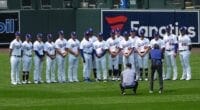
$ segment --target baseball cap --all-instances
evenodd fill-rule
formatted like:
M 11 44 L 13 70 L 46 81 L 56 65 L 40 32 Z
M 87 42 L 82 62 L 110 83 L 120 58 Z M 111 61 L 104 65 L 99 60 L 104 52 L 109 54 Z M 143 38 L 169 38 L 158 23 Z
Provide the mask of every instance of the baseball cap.
M 143 28 L 142 31 L 141 29 L 139 33 L 141 34 L 139 35 L 144 35 L 145 31 Z
M 37 35 L 36 36 L 41 38 L 43 36 L 42 33 L 37 33 Z
M 110 33 L 112 34 L 115 34 L 115 31 L 113 30 L 112 29 Z
M 73 31 L 72 33 L 71 31 L 71 36 L 76 36 L 77 35 L 75 31 Z
M 186 32 L 187 28 L 188 27 L 182 26 L 180 29 L 181 32 Z
M 103 37 L 103 33 L 101 31 L 99 34 L 99 37 Z
M 134 28 L 131 28 L 130 32 L 136 32 L 138 31 Z
M 156 37 L 154 36 L 159 36 L 159 32 L 158 31 L 154 31 L 153 36 Z
M 84 36 L 87 36 L 91 33 L 87 30 L 84 34 L 86 35 Z
M 20 36 L 20 32 L 18 31 L 16 31 L 15 34 L 15 36 Z
M 64 31 L 62 30 L 61 29 L 58 33 L 58 34 L 63 35 L 64 35 Z
M 52 39 L 53 38 L 52 34 L 47 34 L 47 39 Z
M 89 32 L 93 32 L 93 29 L 91 28 L 88 29 Z
M 26 34 L 25 37 L 31 39 L 33 37 L 29 34 Z
M 171 29 L 170 25 L 167 25 L 166 28 L 166 30 L 170 30 Z
M 119 27 L 118 29 L 117 27 L 116 32 L 118 32 L 119 34 L 120 30 Z
M 128 32 L 126 31 L 124 31 L 123 36 L 125 37 L 129 36 Z

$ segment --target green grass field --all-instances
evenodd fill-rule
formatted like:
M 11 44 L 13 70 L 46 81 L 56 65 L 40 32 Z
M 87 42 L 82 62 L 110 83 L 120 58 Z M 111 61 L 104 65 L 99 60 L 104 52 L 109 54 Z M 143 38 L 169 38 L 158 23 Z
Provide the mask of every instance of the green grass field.
M 199 71 L 200 59 L 200 53 L 192 53 L 191 59 L 192 75 L 192 80 L 188 81 L 179 81 L 181 80 L 173 81 L 164 81 L 164 94 L 158 94 L 158 81 L 155 82 L 155 91 L 152 95 L 148 93 L 148 82 L 139 82 L 139 86 L 138 88 L 137 95 L 130 95 L 122 96 L 120 93 L 119 82 L 109 82 L 105 83 L 101 82 L 100 83 L 96 82 L 88 83 L 81 82 L 77 83 L 53 84 L 39 84 L 37 85 L 33 84 L 25 85 L 20 85 L 14 86 L 10 84 L 10 72 L 9 59 L 7 54 L 0 52 L 0 57 L 0 110 L 63 110 L 61 109 L 70 110 L 132 110 L 137 110 L 141 109 L 148 110 L 200 110 L 200 75 Z M 181 69 L 179 60 L 179 56 L 177 60 L 178 65 L 179 79 L 181 75 Z M 79 73 L 79 77 L 81 80 L 82 72 L 82 67 L 80 64 Z M 127 94 L 131 94 L 131 90 L 126 90 Z

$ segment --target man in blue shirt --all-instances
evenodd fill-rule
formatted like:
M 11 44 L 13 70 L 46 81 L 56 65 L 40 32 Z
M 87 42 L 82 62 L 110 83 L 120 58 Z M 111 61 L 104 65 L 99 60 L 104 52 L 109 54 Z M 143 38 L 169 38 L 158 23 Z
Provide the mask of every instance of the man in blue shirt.
M 158 44 L 155 44 L 153 49 L 150 51 L 151 67 L 151 72 L 150 85 L 150 89 L 149 93 L 153 93 L 153 87 L 154 75 L 155 71 L 157 71 L 159 78 L 159 84 L 160 86 L 159 93 L 162 93 L 163 91 L 163 85 L 162 70 L 162 65 L 163 53 Z

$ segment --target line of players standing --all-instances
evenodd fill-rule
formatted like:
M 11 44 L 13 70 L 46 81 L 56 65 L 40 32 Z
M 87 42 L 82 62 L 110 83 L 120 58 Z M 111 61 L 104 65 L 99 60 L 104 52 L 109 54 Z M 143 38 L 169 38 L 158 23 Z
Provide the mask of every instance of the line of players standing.
M 18 32 L 15 33 L 16 39 L 13 40 L 10 45 L 11 80 L 11 84 L 16 85 L 21 84 L 20 77 L 20 62 L 22 58 L 23 69 L 22 82 L 23 84 L 30 83 L 29 76 L 31 70 L 32 56 L 34 60 L 34 72 L 33 79 L 35 84 L 41 83 L 45 82 L 42 79 L 42 72 L 43 64 L 46 55 L 46 83 L 53 83 L 60 82 L 58 83 L 71 82 L 79 82 L 77 73 L 79 62 L 79 56 L 83 57 L 82 58 L 83 64 L 83 80 L 86 82 L 90 82 L 91 70 L 93 70 L 94 77 L 96 81 L 120 80 L 120 74 L 123 68 L 127 63 L 131 63 L 134 71 L 136 75 L 136 80 L 148 80 L 148 68 L 149 50 L 153 48 L 154 44 L 158 44 L 164 53 L 167 68 L 166 75 L 163 70 L 164 80 L 171 80 L 171 68 L 173 68 L 173 76 L 172 80 L 177 80 L 177 74 L 176 57 L 179 52 L 180 59 L 183 69 L 181 80 L 191 80 L 191 71 L 189 61 L 191 46 L 191 42 L 190 38 L 187 34 L 187 27 L 180 27 L 180 34 L 178 37 L 172 34 L 170 25 L 166 27 L 166 33 L 162 40 L 156 30 L 153 35 L 154 38 L 150 41 L 144 36 L 145 30 L 138 31 L 134 29 L 131 29 L 130 32 L 125 31 L 122 36 L 119 29 L 111 30 L 109 38 L 105 41 L 102 39 L 104 38 L 103 33 L 99 33 L 97 37 L 93 34 L 93 29 L 91 28 L 84 33 L 84 37 L 81 42 L 77 39 L 76 32 L 71 32 L 71 37 L 68 41 L 64 37 L 64 33 L 62 30 L 58 32 L 58 39 L 53 43 L 53 36 L 50 34 L 47 35 L 47 40 L 44 44 L 42 40 L 43 36 L 40 32 L 36 35 L 37 39 L 32 45 L 30 33 L 25 35 L 26 40 L 22 43 L 20 39 L 20 33 Z M 65 69 L 66 65 L 66 58 L 68 55 L 68 82 L 66 79 Z M 57 81 L 55 72 L 57 63 Z M 143 77 L 143 73 L 145 73 L 144 79 Z M 108 64 L 108 72 L 107 69 L 107 62 Z M 32 53 L 32 52 L 34 52 L 34 57 Z M 106 55 L 108 54 L 108 60 Z M 155 74 L 155 78 L 157 77 Z

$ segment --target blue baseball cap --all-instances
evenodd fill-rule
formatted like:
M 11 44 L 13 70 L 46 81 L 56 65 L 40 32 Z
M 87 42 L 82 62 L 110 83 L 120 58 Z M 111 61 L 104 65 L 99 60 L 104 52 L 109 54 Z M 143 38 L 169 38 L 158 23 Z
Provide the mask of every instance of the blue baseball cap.
M 57 33 L 60 35 L 64 35 L 64 31 L 62 30 L 61 30 Z
M 25 37 L 31 39 L 33 37 L 29 34 L 26 34 Z
M 187 28 L 188 27 L 182 26 L 180 29 L 181 32 L 186 32 Z
M 125 37 L 129 36 L 128 32 L 126 31 L 124 31 L 123 36 Z
M 145 31 L 143 28 L 142 31 L 141 29 L 139 33 L 141 34 L 139 35 L 144 35 Z
M 89 32 L 93 32 L 93 29 L 91 28 L 88 29 Z
M 37 33 L 37 35 L 36 36 L 41 38 L 43 36 L 42 33 Z
M 131 28 L 130 32 L 136 32 L 138 31 L 134 28 Z
M 167 25 L 166 27 L 166 31 L 167 29 L 168 31 L 172 29 L 171 28 L 170 25 Z
M 19 31 L 16 31 L 15 34 L 15 36 L 20 36 L 21 35 Z
M 89 36 L 90 32 L 88 30 L 84 33 L 86 35 L 84 36 Z
M 112 34 L 115 34 L 115 31 L 113 30 L 112 29 L 110 33 Z
M 99 37 L 103 37 L 103 33 L 101 31 L 99 34 Z
M 47 34 L 47 39 L 52 39 L 53 38 L 52 34 Z
M 71 36 L 76 36 L 77 35 L 75 31 L 73 31 L 72 33 L 71 31 Z
M 156 37 L 154 36 L 159 36 L 159 32 L 158 31 L 154 31 L 153 36 Z

